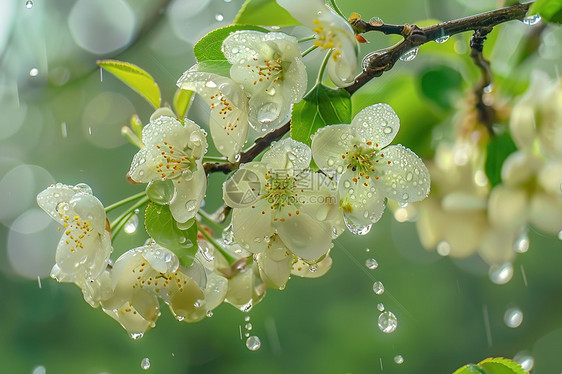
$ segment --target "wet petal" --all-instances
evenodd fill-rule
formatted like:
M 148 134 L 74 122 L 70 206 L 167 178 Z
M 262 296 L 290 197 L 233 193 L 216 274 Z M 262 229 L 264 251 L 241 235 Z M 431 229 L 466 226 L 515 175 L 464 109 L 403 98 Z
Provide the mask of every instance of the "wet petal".
M 136 182 L 141 183 L 147 183 L 154 180 L 158 180 L 161 178 L 161 174 L 157 171 L 160 158 L 155 155 L 147 148 L 143 148 L 136 153 L 133 158 L 129 172 L 130 177 Z
M 531 199 L 529 213 L 530 222 L 535 226 L 541 230 L 549 233 L 556 234 L 562 230 L 562 198 L 559 196 L 553 196 L 542 193 L 535 193 Z
M 526 222 L 528 211 L 527 194 L 523 189 L 507 187 L 502 185 L 497 185 L 490 193 L 488 204 L 488 216 L 490 223 L 494 226 L 507 229 L 515 229 L 522 226 Z
M 348 163 L 343 157 L 348 151 L 352 149 L 352 141 L 353 137 L 350 132 L 351 128 L 349 125 L 333 125 L 324 127 L 318 130 L 312 137 L 311 149 L 314 160 L 317 166 L 324 171 L 332 175 L 336 172 L 341 175 Z
M 234 237 L 236 242 L 245 249 L 253 253 L 257 253 L 266 249 L 268 244 L 265 237 L 269 237 L 273 234 L 274 230 L 272 226 L 272 211 L 269 203 L 264 199 L 259 199 L 255 204 L 245 208 L 234 208 L 232 220 Z
M 257 261 L 261 278 L 268 286 L 279 289 L 283 289 L 288 281 L 291 271 L 291 258 L 289 255 L 289 251 L 285 244 L 280 239 L 278 235 L 276 235 L 271 238 L 267 249 L 257 255 Z
M 266 164 L 270 169 L 299 171 L 304 169 L 308 169 L 312 158 L 312 154 L 310 148 L 305 144 L 292 139 L 293 138 L 286 138 L 272 145 L 270 149 L 263 155 L 261 162 Z
M 226 204 L 233 208 L 244 208 L 255 204 L 261 197 L 262 190 L 267 182 L 266 175 L 268 169 L 266 165 L 260 162 L 250 162 L 241 166 L 239 170 L 235 172 L 231 178 L 224 182 L 223 187 L 223 198 Z
M 63 220 L 59 215 L 59 210 L 56 208 L 62 203 L 68 203 L 73 196 L 74 196 L 76 192 L 72 186 L 57 183 L 56 185 L 52 185 L 38 194 L 37 198 L 37 202 L 40 207 L 55 220 L 61 224 L 63 224 Z
M 291 102 L 284 97 L 282 89 L 275 89 L 275 87 L 281 88 L 276 84 L 267 91 L 258 92 L 249 99 L 249 113 L 248 118 L 250 123 L 254 129 L 264 132 L 269 131 L 278 127 L 289 119 L 290 115 Z
M 375 149 L 380 149 L 389 144 L 394 138 L 398 132 L 400 127 L 400 122 L 398 116 L 390 105 L 382 103 L 378 103 L 367 107 L 360 111 L 353 119 L 351 123 L 352 133 L 360 139 L 363 143 L 371 142 Z
M 370 178 L 362 177 L 352 170 L 348 170 L 343 174 L 338 183 L 338 191 L 340 198 L 340 208 L 342 209 L 347 220 L 353 222 L 354 225 L 363 226 L 367 226 L 378 221 L 381 217 L 384 211 L 385 205 L 385 197 L 381 188 L 383 188 L 382 184 L 374 178 Z
M 307 278 L 317 278 L 322 276 L 328 272 L 331 268 L 333 262 L 328 252 L 324 258 L 320 261 L 316 263 L 310 263 L 306 262 L 299 258 L 291 267 L 291 274 L 302 277 Z
M 186 173 L 181 177 L 177 179 L 174 183 L 176 189 L 176 193 L 169 204 L 171 213 L 176 221 L 182 223 L 187 221 L 195 216 L 205 195 L 207 180 L 205 172 L 200 162 L 193 173 Z
M 400 145 L 396 145 L 387 147 L 380 152 L 382 163 L 379 169 L 384 173 L 381 177 L 384 187 L 384 194 L 389 198 L 397 201 L 403 203 L 418 201 L 424 199 L 428 195 L 430 187 L 430 178 L 428 170 L 420 158 L 411 150 Z

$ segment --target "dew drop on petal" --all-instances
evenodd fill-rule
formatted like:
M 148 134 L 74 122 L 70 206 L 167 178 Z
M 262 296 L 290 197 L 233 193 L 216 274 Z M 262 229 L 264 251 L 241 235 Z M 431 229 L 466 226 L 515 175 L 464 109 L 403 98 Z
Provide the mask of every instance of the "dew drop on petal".
M 541 16 L 537 14 L 536 15 L 532 15 L 525 17 L 521 20 L 525 25 L 532 26 L 538 24 L 541 20 Z
M 384 286 L 381 281 L 377 281 L 373 283 L 373 290 L 375 293 L 375 294 L 379 295 L 383 294 L 385 290 Z
M 385 308 L 384 304 L 382 303 L 378 303 L 377 306 L 377 310 L 381 312 L 384 312 Z
M 507 309 L 504 315 L 504 321 L 506 325 L 507 326 L 511 328 L 516 328 L 520 326 L 523 320 L 523 313 L 520 308 L 514 307 L 516 308 L 511 308 Z
M 529 353 L 530 352 L 523 351 L 519 352 L 514 356 L 513 360 L 520 364 L 525 371 L 529 371 L 533 369 L 535 360 L 534 359 Z
M 138 216 L 135 213 L 134 215 L 129 218 L 129 219 L 125 224 L 123 228 L 124 232 L 131 234 L 135 232 L 138 226 L 139 222 Z
M 373 258 L 368 258 L 365 262 L 365 266 L 369 269 L 373 270 L 378 268 L 378 262 Z
M 420 48 L 416 47 L 404 53 L 399 59 L 403 61 L 407 62 L 411 61 L 415 59 L 418 53 L 419 49 Z
M 27 0 L 25 3 L 25 7 L 28 9 L 31 9 L 32 8 L 34 4 L 32 0 Z
M 392 127 L 388 126 L 384 128 L 383 131 L 385 134 L 389 134 L 393 131 Z
M 194 200 L 190 200 L 186 202 L 185 206 L 188 211 L 192 211 L 196 209 L 197 207 L 197 202 Z
M 261 341 L 259 337 L 257 336 L 251 336 L 247 338 L 246 342 L 246 346 L 249 350 L 253 351 L 257 351 L 261 346 Z
M 258 121 L 262 124 L 268 124 L 275 120 L 278 116 L 279 114 L 279 110 L 278 106 L 274 103 L 269 102 L 265 104 L 258 108 L 257 113 L 257 117 Z
M 491 281 L 496 284 L 502 285 L 508 283 L 512 279 L 513 275 L 513 266 L 511 262 L 507 262 L 500 265 L 494 265 L 490 267 L 489 272 L 489 276 Z
M 445 35 L 436 39 L 435 40 L 436 43 L 442 44 L 448 41 L 450 37 L 449 35 Z
M 391 333 L 395 331 L 397 327 L 398 323 L 397 319 L 393 313 L 389 311 L 384 311 L 386 312 L 381 313 L 378 318 L 378 326 L 381 331 L 385 333 Z
M 394 357 L 394 361 L 395 363 L 400 365 L 401 364 L 404 362 L 404 359 L 402 355 L 397 355 Z
M 141 368 L 144 370 L 148 370 L 150 367 L 151 366 L 149 358 L 146 357 L 141 360 Z

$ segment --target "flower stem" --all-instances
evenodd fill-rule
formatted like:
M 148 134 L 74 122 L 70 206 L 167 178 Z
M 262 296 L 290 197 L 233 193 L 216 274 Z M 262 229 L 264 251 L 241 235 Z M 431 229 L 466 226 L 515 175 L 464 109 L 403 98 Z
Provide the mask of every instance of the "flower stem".
M 313 36 L 306 37 L 298 40 L 298 43 L 300 43 L 308 41 L 315 39 L 315 35 L 311 35 Z
M 316 82 L 317 84 L 321 84 L 323 79 L 323 77 L 327 64 L 332 53 L 332 50 L 330 50 L 326 55 L 324 58 L 324 59 L 320 68 Z
M 206 157 L 203 157 L 203 162 L 227 162 L 228 160 L 224 157 L 204 156 Z
M 218 251 L 223 255 L 230 265 L 231 264 L 238 260 L 237 259 L 229 253 L 219 244 L 216 241 L 203 227 L 201 227 L 199 223 L 197 223 L 198 227 L 198 232 L 202 234 L 208 242 L 212 244 L 215 248 Z
M 113 236 L 113 240 L 118 232 L 118 228 L 120 231 L 122 225 L 127 222 L 127 219 L 134 214 L 134 211 L 142 206 L 147 202 L 148 202 L 149 198 L 145 196 L 145 197 L 132 206 L 126 211 L 124 212 L 119 216 L 112 222 L 110 224 L 111 231 L 116 230 L 116 231 Z
M 335 1 L 336 0 L 330 0 L 330 4 L 334 11 L 338 14 L 343 18 L 346 19 L 346 18 L 341 11 L 337 5 Z
M 199 215 L 207 222 L 216 228 L 220 230 L 221 230 L 224 228 L 213 219 L 211 217 L 209 214 L 200 209 L 198 212 Z
M 108 206 L 105 209 L 106 212 L 109 212 L 115 209 L 128 203 L 139 199 L 146 195 L 144 191 L 137 194 L 131 196 L 115 203 Z
M 312 46 L 306 50 L 302 53 L 302 57 L 304 57 L 319 47 L 316 46 Z

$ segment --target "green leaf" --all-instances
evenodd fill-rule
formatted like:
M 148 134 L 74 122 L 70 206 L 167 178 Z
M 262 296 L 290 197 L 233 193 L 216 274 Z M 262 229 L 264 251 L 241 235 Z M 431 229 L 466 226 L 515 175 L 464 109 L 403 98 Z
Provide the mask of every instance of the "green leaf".
M 477 365 L 471 364 L 464 366 L 455 371 L 453 374 L 529 374 L 519 364 L 511 360 L 503 358 L 489 358 L 482 361 Z
M 147 232 L 153 240 L 160 245 L 172 251 L 177 255 L 182 266 L 187 267 L 191 265 L 198 249 L 197 238 L 197 225 L 193 219 L 183 224 L 178 224 L 173 218 L 168 206 L 152 203 L 145 209 L 145 226 Z
M 351 101 L 350 94 L 346 91 L 342 89 L 334 89 L 320 84 L 317 85 L 306 95 L 302 101 L 293 106 L 290 135 L 294 139 L 309 145 L 311 144 L 311 136 L 319 129 L 325 126 L 335 124 L 349 124 L 351 121 Z
M 188 110 L 192 102 L 194 92 L 190 90 L 177 89 L 174 95 L 173 102 L 173 107 L 178 119 L 182 119 L 185 117 Z
M 150 103 L 155 109 L 160 107 L 161 100 L 160 91 L 158 86 L 151 75 L 139 67 L 130 63 L 114 60 L 98 60 L 97 64 L 115 76 L 132 89 L 138 93 Z
M 463 80 L 462 75 L 456 70 L 444 65 L 436 65 L 426 70 L 421 74 L 420 85 L 421 91 L 428 99 L 433 101 L 444 109 L 451 109 L 456 100 L 460 96 L 460 92 L 462 88 Z
M 226 60 L 208 60 L 197 63 L 197 71 L 217 74 L 223 76 L 230 77 L 230 69 L 232 65 Z
M 562 0 L 537 0 L 532 6 L 528 14 L 539 14 L 543 20 L 554 23 L 562 23 Z
M 211 60 L 218 60 L 227 61 L 221 49 L 224 39 L 233 32 L 240 30 L 252 30 L 264 32 L 268 32 L 268 30 L 257 26 L 245 25 L 232 25 L 214 30 L 210 32 L 200 39 L 195 45 L 193 51 L 195 56 L 199 62 Z
M 512 139 L 508 133 L 505 133 L 491 139 L 487 146 L 487 153 L 485 165 L 485 171 L 488 179 L 492 187 L 501 183 L 501 171 L 503 163 L 507 157 L 517 149 Z
M 300 25 L 300 22 L 293 18 L 285 9 L 278 5 L 275 0 L 246 0 L 236 17 L 233 23 L 236 24 L 255 24 L 265 26 L 273 26 L 286 27 Z

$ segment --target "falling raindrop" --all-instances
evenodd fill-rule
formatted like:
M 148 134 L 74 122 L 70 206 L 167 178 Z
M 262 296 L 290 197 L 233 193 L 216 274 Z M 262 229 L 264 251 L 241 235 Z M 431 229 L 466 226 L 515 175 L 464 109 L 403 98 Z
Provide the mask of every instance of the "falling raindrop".
M 523 351 L 519 352 L 514 356 L 513 360 L 519 363 L 525 371 L 529 371 L 533 369 L 535 360 L 534 359 L 529 353 L 530 352 Z
M 222 13 L 218 13 L 215 15 L 215 19 L 220 22 L 224 20 L 224 17 Z
M 32 373 L 33 374 L 46 374 L 46 368 L 42 365 L 40 365 L 33 368 Z
M 558 234 L 558 239 L 561 240 L 562 240 L 562 229 Z
M 397 327 L 398 323 L 397 319 L 393 313 L 389 311 L 388 311 L 381 313 L 378 318 L 378 326 L 381 331 L 385 333 L 391 333 L 395 331 Z
M 489 277 L 493 283 L 502 285 L 508 283 L 512 279 L 513 273 L 513 266 L 511 262 L 507 262 L 500 265 L 494 265 L 490 267 L 489 272 Z
M 257 351 L 261 346 L 261 341 L 259 337 L 257 336 L 251 336 L 247 338 L 246 342 L 246 346 L 249 350 L 253 351 Z
M 395 363 L 400 365 L 401 364 L 404 362 L 404 359 L 402 355 L 397 355 L 394 357 L 394 361 Z
M 365 266 L 369 269 L 373 270 L 378 268 L 378 262 L 373 258 L 368 258 L 365 262 Z
M 442 44 L 448 41 L 450 37 L 449 35 L 445 35 L 443 36 L 442 36 L 436 39 L 435 40 L 436 43 Z
M 411 61 L 415 59 L 418 53 L 419 49 L 420 48 L 416 47 L 404 53 L 399 59 L 403 61 L 407 62 Z
M 41 278 L 40 276 L 37 276 L 38 286 L 41 290 L 42 287 Z
M 251 323 L 246 323 L 245 325 L 245 329 L 248 330 L 252 330 L 253 327 Z
M 244 322 L 249 322 L 250 320 L 250 316 L 246 316 L 244 320 L 246 321 Z
M 150 367 L 151 366 L 149 358 L 146 357 L 141 360 L 141 368 L 144 370 L 148 370 Z
M 364 225 L 357 225 L 350 221 L 345 217 L 344 216 L 344 221 L 346 226 L 349 230 L 352 233 L 356 235 L 366 235 L 371 229 L 372 225 L 362 226 Z
M 63 122 L 62 121 L 61 126 L 62 137 L 65 138 L 67 137 L 67 127 L 66 122 Z
M 385 290 L 384 286 L 381 281 L 377 281 L 373 283 L 373 290 L 375 293 L 375 294 L 379 295 L 383 294 Z
M 521 20 L 525 25 L 532 26 L 538 24 L 541 20 L 541 16 L 537 14 L 535 15 L 531 15 L 526 17 Z
M 39 74 L 39 70 L 35 67 L 30 70 L 29 74 L 31 77 L 35 77 Z
M 378 303 L 377 306 L 377 310 L 380 310 L 378 311 L 383 312 L 385 309 L 385 307 L 383 303 Z
M 521 309 L 514 307 L 516 308 L 511 308 L 507 309 L 504 315 L 504 321 L 507 326 L 511 328 L 516 328 L 520 326 L 523 320 L 523 313 Z
M 445 241 L 441 241 L 441 242 L 437 244 L 436 249 L 437 253 L 442 256 L 448 256 L 451 248 L 449 243 Z
M 125 224 L 123 228 L 124 232 L 128 233 L 126 234 L 131 234 L 135 232 L 138 226 L 139 222 L 138 216 L 135 214 L 133 214 Z
M 365 251 L 367 252 L 370 252 L 370 249 L 368 248 L 367 247 Z
M 32 8 L 34 4 L 32 0 L 27 0 L 25 3 L 25 7 L 28 9 L 31 9 Z
M 130 333 L 130 337 L 135 340 L 138 340 L 142 338 L 144 334 L 142 333 Z

